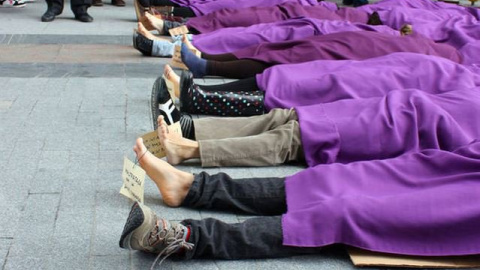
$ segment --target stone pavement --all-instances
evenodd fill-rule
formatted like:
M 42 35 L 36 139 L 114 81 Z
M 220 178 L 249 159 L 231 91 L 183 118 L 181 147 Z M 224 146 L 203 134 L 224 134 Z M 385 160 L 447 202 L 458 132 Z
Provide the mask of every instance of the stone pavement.
M 125 250 L 118 248 L 118 240 L 131 205 L 130 201 L 118 193 L 122 183 L 121 176 L 124 155 L 134 160 L 132 148 L 136 137 L 152 130 L 152 121 L 149 109 L 150 89 L 156 77 L 160 74 L 167 59 L 143 57 L 131 47 L 132 29 L 136 26 L 132 0 L 127 1 L 127 7 L 114 7 L 107 3 L 102 7 L 92 7 L 89 11 L 96 21 L 88 24 L 75 21 L 67 3 L 63 14 L 51 23 L 40 23 L 40 17 L 46 9 L 45 2 L 38 0 L 20 9 L 0 9 L 0 165 L 2 186 L 0 190 L 0 269 L 148 269 L 155 257 L 145 253 Z M 181 262 L 168 261 L 162 265 L 165 269 L 354 269 L 343 249 L 333 249 L 317 256 L 304 256 L 271 260 L 225 261 L 205 260 Z M 164 206 L 155 185 L 147 179 L 145 194 L 146 203 L 162 216 L 174 220 L 214 217 L 230 222 L 237 222 L 249 217 L 234 214 L 186 209 L 172 209 Z M 303 168 L 298 166 L 281 166 L 268 168 L 242 168 L 208 169 L 209 174 L 224 171 L 237 178 L 256 176 L 286 176 Z M 190 163 L 179 168 L 192 172 L 202 171 L 196 163 Z

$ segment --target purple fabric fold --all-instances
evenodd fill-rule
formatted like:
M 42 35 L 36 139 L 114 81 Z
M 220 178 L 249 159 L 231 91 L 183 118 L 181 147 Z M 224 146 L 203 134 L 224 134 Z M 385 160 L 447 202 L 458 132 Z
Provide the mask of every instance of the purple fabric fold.
M 265 105 L 268 111 L 274 108 L 288 108 L 330 102 L 342 99 L 353 99 L 383 96 L 392 90 L 413 88 L 434 94 L 445 92 L 457 89 L 469 89 L 480 85 L 480 69 L 455 63 L 444 58 L 410 53 L 395 53 L 387 55 L 360 61 L 352 60 L 321 60 L 296 64 L 276 65 L 255 76 L 259 89 L 265 91 Z M 480 48 L 475 47 L 470 50 L 470 54 L 479 55 Z M 470 59 L 469 54 L 465 59 Z
M 412 52 L 443 57 L 458 63 L 462 62 L 462 57 L 460 53 L 451 46 L 444 44 L 438 44 L 420 35 L 415 34 L 407 36 L 397 37 L 382 33 L 366 31 L 358 31 L 354 32 L 350 31 L 320 36 L 313 36 L 305 39 L 272 43 L 263 43 L 233 52 L 238 59 L 252 59 L 273 65 L 280 64 L 286 64 L 307 62 L 315 60 L 361 60 L 385 55 L 396 52 Z
M 350 21 L 327 20 L 323 20 L 301 17 L 278 22 L 257 24 L 247 27 L 233 27 L 221 29 L 208 33 L 193 36 L 193 45 L 201 51 L 210 54 L 218 54 L 230 52 L 238 50 L 264 42 L 275 42 L 301 39 L 316 35 L 323 35 L 333 33 L 351 31 L 371 31 L 380 32 L 396 36 L 400 36 L 400 32 L 384 25 L 375 26 L 349 22 Z
M 176 3 L 182 6 L 191 8 L 196 15 L 196 16 L 200 16 L 214 12 L 223 9 L 243 9 L 251 7 L 267 7 L 284 3 L 288 2 L 297 3 L 303 5 L 318 5 L 318 2 L 315 0 L 259 0 L 255 1 L 245 0 L 183 0 L 172 0 L 172 2 Z M 333 3 L 329 3 L 324 5 L 332 9 L 336 8 Z
M 364 11 L 351 8 L 344 8 L 334 11 L 320 2 L 318 5 L 304 5 L 293 2 L 288 2 L 283 4 L 269 7 L 254 7 L 242 9 L 224 9 L 199 17 L 190 18 L 186 23 L 189 28 L 193 28 L 200 33 L 206 33 L 225 28 L 232 27 L 244 27 L 251 26 L 256 24 L 276 22 L 299 17 L 305 17 L 318 19 L 335 20 L 345 20 L 358 23 L 366 23 L 368 19 L 368 13 Z
M 377 97 L 357 99 L 346 99 L 328 103 L 295 107 L 299 117 L 301 137 L 306 161 L 309 167 L 324 163 L 346 163 L 363 160 L 383 159 L 395 157 L 401 154 L 430 148 L 451 151 L 460 146 L 466 144 L 479 137 L 480 133 L 480 126 L 478 120 L 480 113 L 480 87 L 469 89 L 461 89 L 438 94 L 428 94 L 421 90 L 405 89 L 392 91 L 381 97 Z M 318 130 L 326 130 L 325 125 L 330 132 L 318 132 Z M 330 146 L 324 150 L 323 145 Z
M 477 196 L 480 192 L 480 141 L 474 141 L 451 151 L 430 149 L 420 152 L 403 155 L 393 159 L 356 162 L 347 164 L 318 165 L 286 178 L 286 188 L 288 211 L 283 217 L 283 244 L 291 246 L 322 246 L 340 243 L 380 252 L 410 255 L 433 256 L 480 254 L 480 201 Z

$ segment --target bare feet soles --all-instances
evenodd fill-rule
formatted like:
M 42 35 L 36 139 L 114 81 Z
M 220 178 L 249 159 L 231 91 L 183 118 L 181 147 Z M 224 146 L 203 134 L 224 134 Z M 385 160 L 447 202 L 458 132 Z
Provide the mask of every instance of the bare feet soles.
M 133 149 L 135 152 L 139 161 L 140 166 L 144 169 L 149 177 L 154 181 L 158 188 L 166 205 L 173 207 L 177 207 L 181 205 L 187 194 L 193 182 L 194 178 L 193 174 L 181 171 L 175 168 L 166 162 L 156 157 L 148 151 L 143 143 L 142 138 L 138 138 Z
M 166 80 L 166 81 L 168 88 L 171 88 L 174 90 L 172 91 L 169 90 L 170 94 L 171 93 L 173 92 L 174 96 L 172 96 L 172 99 L 177 98 L 179 98 L 180 94 L 179 86 L 180 78 L 167 63 L 165 66 L 163 75 Z
M 182 41 L 187 47 L 189 49 L 193 52 L 199 57 L 201 57 L 201 52 L 195 47 L 193 45 L 187 37 L 186 33 L 185 35 L 184 33 L 182 36 Z
M 152 34 L 149 30 L 147 30 L 143 24 L 144 23 L 139 22 L 137 28 L 138 26 L 138 32 L 147 38 L 151 40 L 155 40 L 170 41 L 170 40 L 163 38 L 161 38 Z
M 158 136 L 163 145 L 165 149 L 168 163 L 175 165 L 180 163 L 185 160 L 200 157 L 199 152 L 199 146 L 198 142 L 194 141 L 184 138 L 179 134 L 171 132 L 168 132 L 168 126 L 164 120 L 163 116 L 159 116 L 157 120 L 158 126 Z
M 147 12 L 146 11 L 145 16 L 148 22 L 157 30 L 160 35 L 164 34 L 163 31 L 164 21 Z

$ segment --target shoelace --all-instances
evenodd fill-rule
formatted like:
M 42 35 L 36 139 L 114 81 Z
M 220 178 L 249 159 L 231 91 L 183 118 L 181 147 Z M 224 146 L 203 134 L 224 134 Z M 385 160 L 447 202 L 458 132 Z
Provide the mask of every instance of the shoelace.
M 192 250 L 195 244 L 186 242 L 184 238 L 183 237 L 183 230 L 179 230 L 181 231 L 176 231 L 175 235 L 164 241 L 168 242 L 172 240 L 173 240 L 163 251 L 159 253 L 152 265 L 150 269 L 151 270 L 153 270 L 157 262 L 160 257 L 164 256 L 160 261 L 158 264 L 160 266 L 164 261 L 167 258 L 182 248 L 184 248 L 187 250 Z

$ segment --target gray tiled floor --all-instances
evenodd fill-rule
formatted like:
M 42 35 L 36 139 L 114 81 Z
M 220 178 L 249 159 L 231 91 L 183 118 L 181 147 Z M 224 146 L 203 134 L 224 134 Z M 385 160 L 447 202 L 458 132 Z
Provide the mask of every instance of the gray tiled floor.
M 52 23 L 41 23 L 39 19 L 46 7 L 44 2 L 38 0 L 22 9 L 0 9 L 0 167 L 1 171 L 0 206 L 0 269 L 148 269 L 155 257 L 148 254 L 123 250 L 118 247 L 118 242 L 131 202 L 118 194 L 121 183 L 122 160 L 125 155 L 133 159 L 132 146 L 136 137 L 150 131 L 152 127 L 149 105 L 150 88 L 168 60 L 143 57 L 130 46 L 135 17 L 131 0 L 122 9 L 109 5 L 91 8 L 90 12 L 95 18 L 95 23 L 87 24 L 74 21 L 67 4 L 63 15 Z M 305 256 L 274 260 L 220 261 L 205 260 L 182 262 L 167 261 L 163 266 L 167 269 L 352 269 L 351 262 L 341 249 L 326 252 L 317 256 Z M 236 222 L 247 217 L 224 213 L 168 208 L 162 204 L 156 187 L 149 180 L 145 192 L 146 203 L 164 217 L 174 219 L 215 217 L 230 222 Z M 39 61 L 44 55 L 47 44 L 59 50 L 66 50 L 69 44 L 80 46 L 76 50 L 87 55 L 111 45 L 114 59 L 60 60 L 55 54 L 46 60 Z M 234 177 L 265 176 L 284 176 L 302 169 L 297 166 L 281 166 L 268 168 L 229 168 L 221 169 Z M 200 172 L 198 164 L 191 163 L 178 167 L 189 172 Z M 31 58 L 23 59 L 27 52 L 31 54 Z M 211 169 L 207 172 L 216 173 L 220 169 Z

